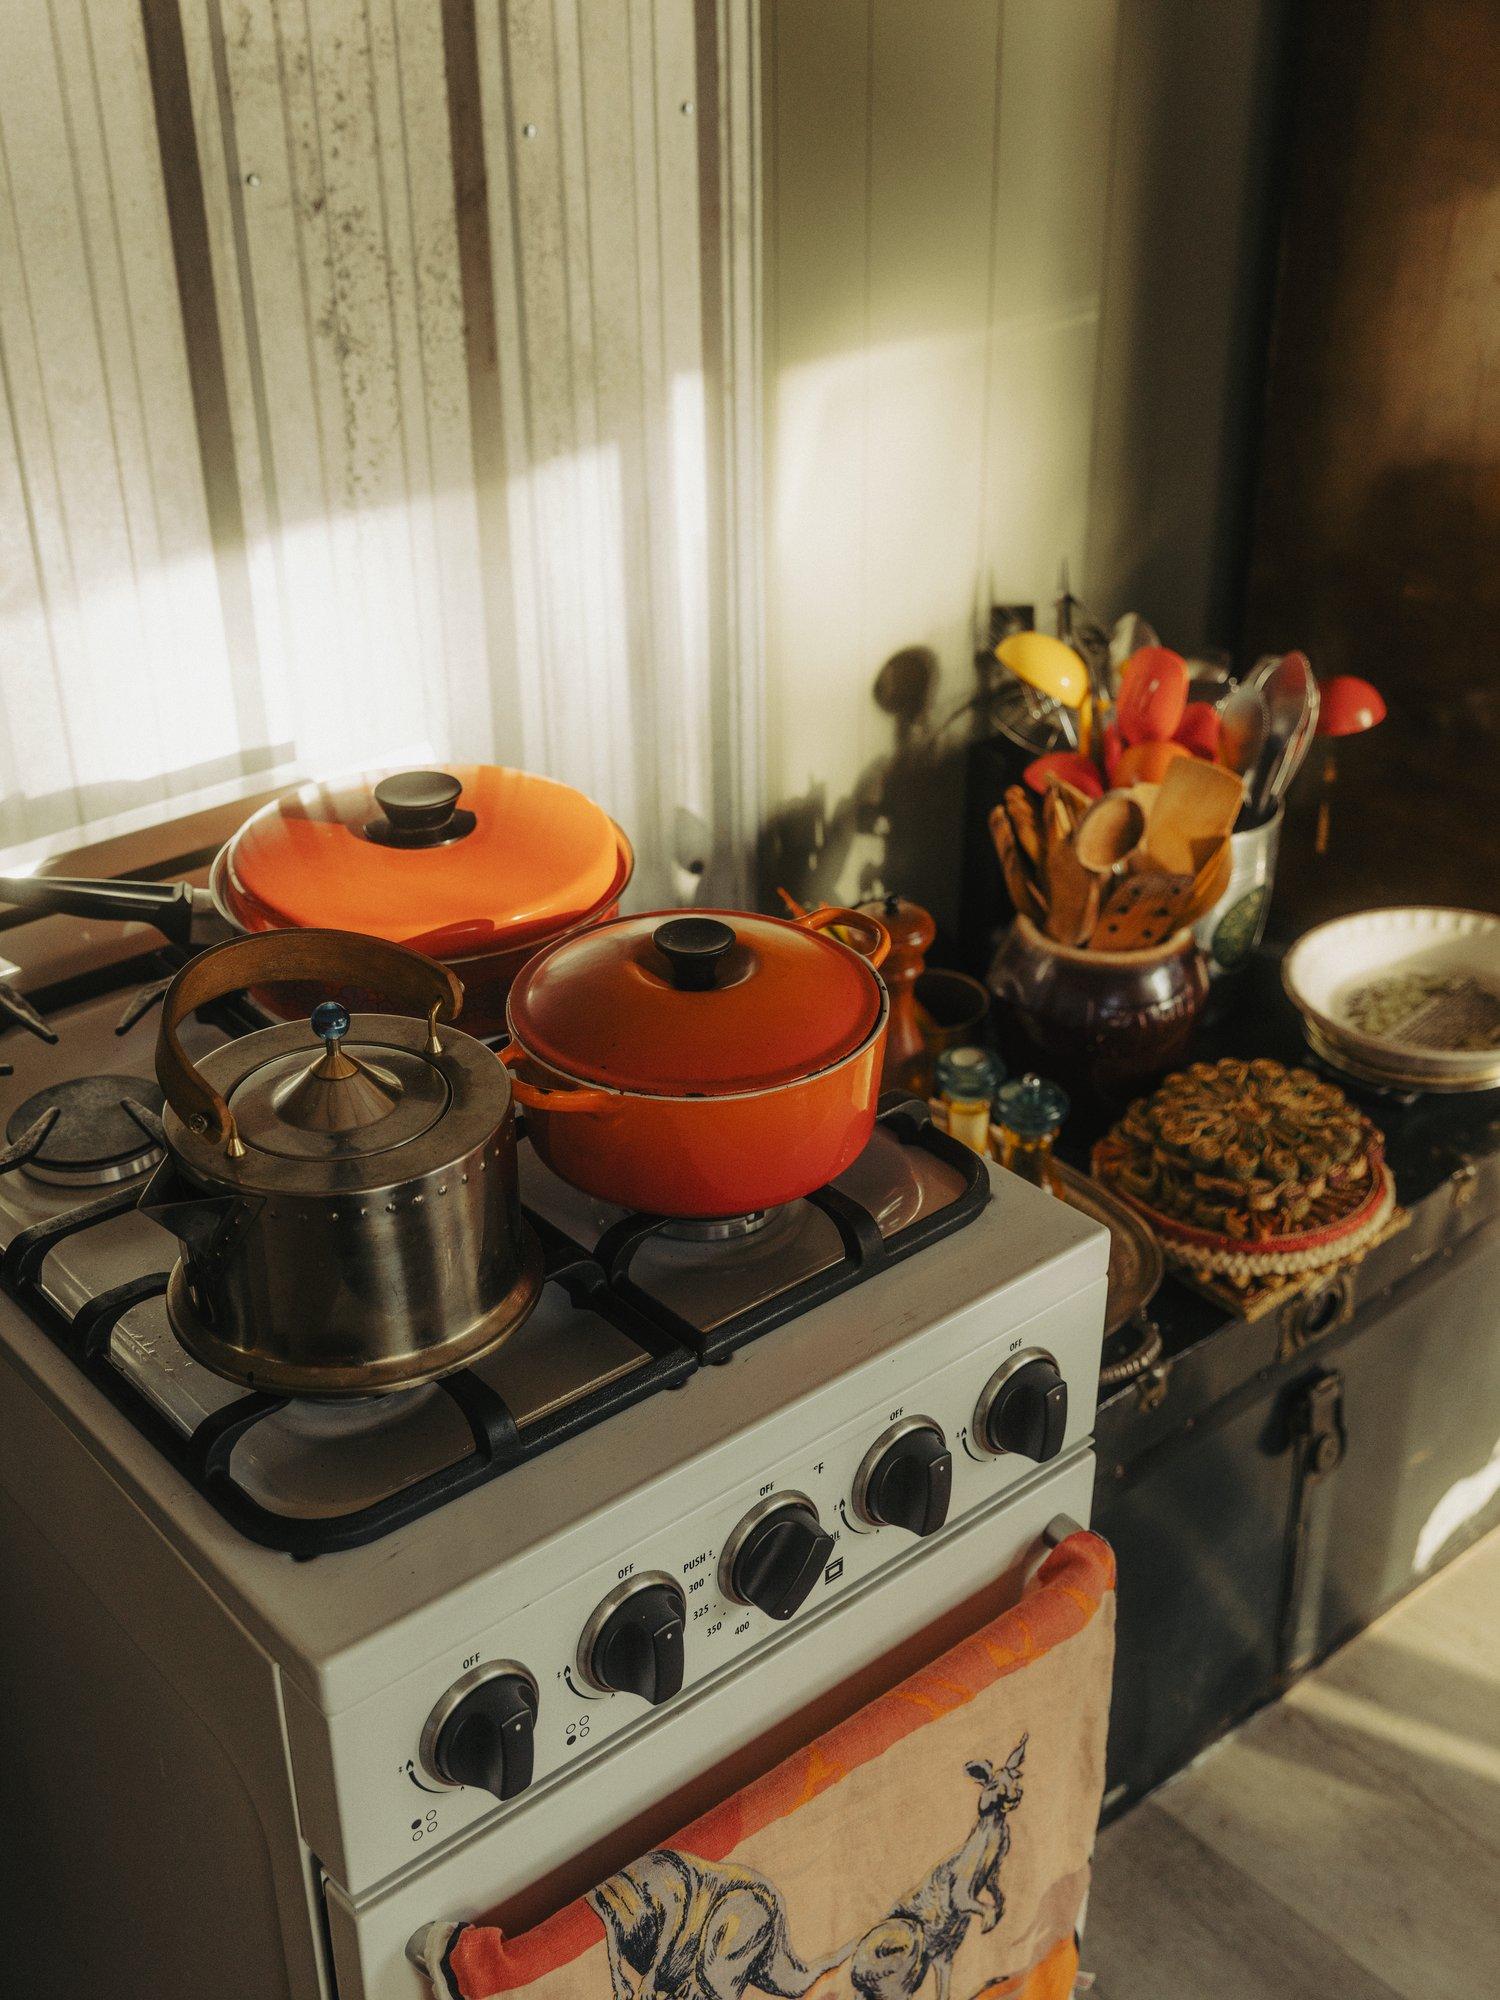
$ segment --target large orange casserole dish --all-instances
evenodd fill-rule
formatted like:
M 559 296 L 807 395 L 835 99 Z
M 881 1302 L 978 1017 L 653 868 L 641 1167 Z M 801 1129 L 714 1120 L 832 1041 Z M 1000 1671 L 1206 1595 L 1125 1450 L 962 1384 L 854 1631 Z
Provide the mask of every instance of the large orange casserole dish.
M 567 785 L 516 769 L 470 764 L 447 771 L 409 771 L 308 782 L 267 804 L 247 820 L 213 859 L 208 892 L 184 883 L 51 877 L 0 878 L 0 903 L 112 921 L 146 922 L 182 948 L 202 948 L 235 935 L 294 929 L 334 929 L 400 944 L 451 966 L 465 987 L 463 1026 L 477 1036 L 501 1032 L 508 984 L 534 950 L 614 913 L 634 867 L 629 841 L 600 806 Z M 258 996 L 271 1012 L 295 1019 L 327 995 L 280 988 Z M 345 1003 L 369 1011 L 380 997 L 340 993 Z
M 237 928 L 253 933 L 290 928 L 335 928 L 398 943 L 452 966 L 465 986 L 464 1026 L 473 1033 L 499 1032 L 509 983 L 534 950 L 614 912 L 634 865 L 628 840 L 601 807 L 573 788 L 540 776 L 504 767 L 472 765 L 441 772 L 410 772 L 304 784 L 260 809 L 229 841 L 214 864 L 213 888 L 221 910 Z

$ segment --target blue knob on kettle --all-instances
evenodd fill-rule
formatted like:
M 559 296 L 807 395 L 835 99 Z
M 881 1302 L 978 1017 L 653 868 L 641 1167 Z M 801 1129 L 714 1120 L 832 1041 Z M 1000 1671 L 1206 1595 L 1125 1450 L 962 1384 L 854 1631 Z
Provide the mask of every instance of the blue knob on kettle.
M 338 1001 L 326 1000 L 315 1005 L 310 1017 L 310 1024 L 316 1036 L 330 1046 L 337 1044 L 346 1034 L 350 1025 L 349 1011 Z

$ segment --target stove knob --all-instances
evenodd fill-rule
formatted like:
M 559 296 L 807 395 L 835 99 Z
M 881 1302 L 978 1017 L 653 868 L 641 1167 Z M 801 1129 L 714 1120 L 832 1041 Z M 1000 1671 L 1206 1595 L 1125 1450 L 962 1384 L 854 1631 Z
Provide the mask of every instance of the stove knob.
M 633 1693 L 656 1706 L 676 1695 L 683 1685 L 685 1601 L 678 1584 L 662 1573 L 646 1573 L 625 1583 L 603 1600 L 591 1617 L 580 1642 L 578 1665 L 585 1680 L 600 1691 Z
M 527 1789 L 533 1776 L 534 1725 L 538 1707 L 538 1690 L 533 1677 L 513 1661 L 480 1666 L 453 1686 L 435 1708 L 423 1732 L 420 1757 L 426 1770 L 444 1784 L 480 1788 L 504 1801 Z
M 814 1503 L 801 1494 L 783 1494 L 770 1498 L 745 1516 L 726 1542 L 719 1568 L 719 1583 L 725 1594 L 737 1602 L 753 1606 L 780 1622 L 794 1615 L 819 1579 L 835 1548 L 834 1537 L 822 1528 Z
M 922 1538 L 939 1530 L 947 1519 L 951 1492 L 952 1460 L 943 1432 L 934 1420 L 916 1417 L 891 1428 L 870 1448 L 856 1475 L 853 1495 L 855 1508 L 862 1519 L 874 1526 L 899 1526 Z
M 1011 1453 L 1042 1464 L 1056 1457 L 1062 1449 L 1068 1414 L 1068 1388 L 1053 1356 L 1034 1352 L 1017 1355 L 992 1377 L 976 1407 L 974 1426 L 975 1440 L 994 1454 Z

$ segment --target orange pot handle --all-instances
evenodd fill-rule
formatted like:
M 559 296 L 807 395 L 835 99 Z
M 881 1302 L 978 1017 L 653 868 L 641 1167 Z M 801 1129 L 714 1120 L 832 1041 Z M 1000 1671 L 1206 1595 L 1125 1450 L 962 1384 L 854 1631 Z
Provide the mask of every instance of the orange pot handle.
M 878 967 L 885 959 L 891 947 L 891 937 L 885 925 L 867 913 L 851 909 L 831 906 L 804 913 L 795 919 L 797 927 L 816 932 L 847 928 L 868 942 L 854 943 L 840 939 L 873 967 Z
M 580 1087 L 543 1088 L 517 1073 L 516 1065 L 528 1059 L 527 1051 L 517 1043 L 511 1043 L 498 1053 L 499 1060 L 509 1069 L 514 1098 L 524 1107 L 549 1113 L 589 1112 L 604 1109 L 616 1101 L 616 1093 L 600 1088 Z

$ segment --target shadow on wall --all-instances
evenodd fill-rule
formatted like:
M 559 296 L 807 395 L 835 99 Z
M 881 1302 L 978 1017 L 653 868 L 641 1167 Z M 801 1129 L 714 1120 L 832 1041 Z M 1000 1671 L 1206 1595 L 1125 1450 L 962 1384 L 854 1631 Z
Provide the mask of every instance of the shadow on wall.
M 963 775 L 963 740 L 950 731 L 971 710 L 971 699 L 934 724 L 931 709 L 939 674 L 938 656 L 927 646 L 911 646 L 894 653 L 881 668 L 872 686 L 873 701 L 892 724 L 892 750 L 866 764 L 848 793 L 831 805 L 822 784 L 777 808 L 768 816 L 759 845 L 757 876 L 761 903 L 778 907 L 782 888 L 803 905 L 861 900 L 888 892 L 900 892 L 926 904 L 944 928 L 951 927 L 957 899 L 957 866 Z

